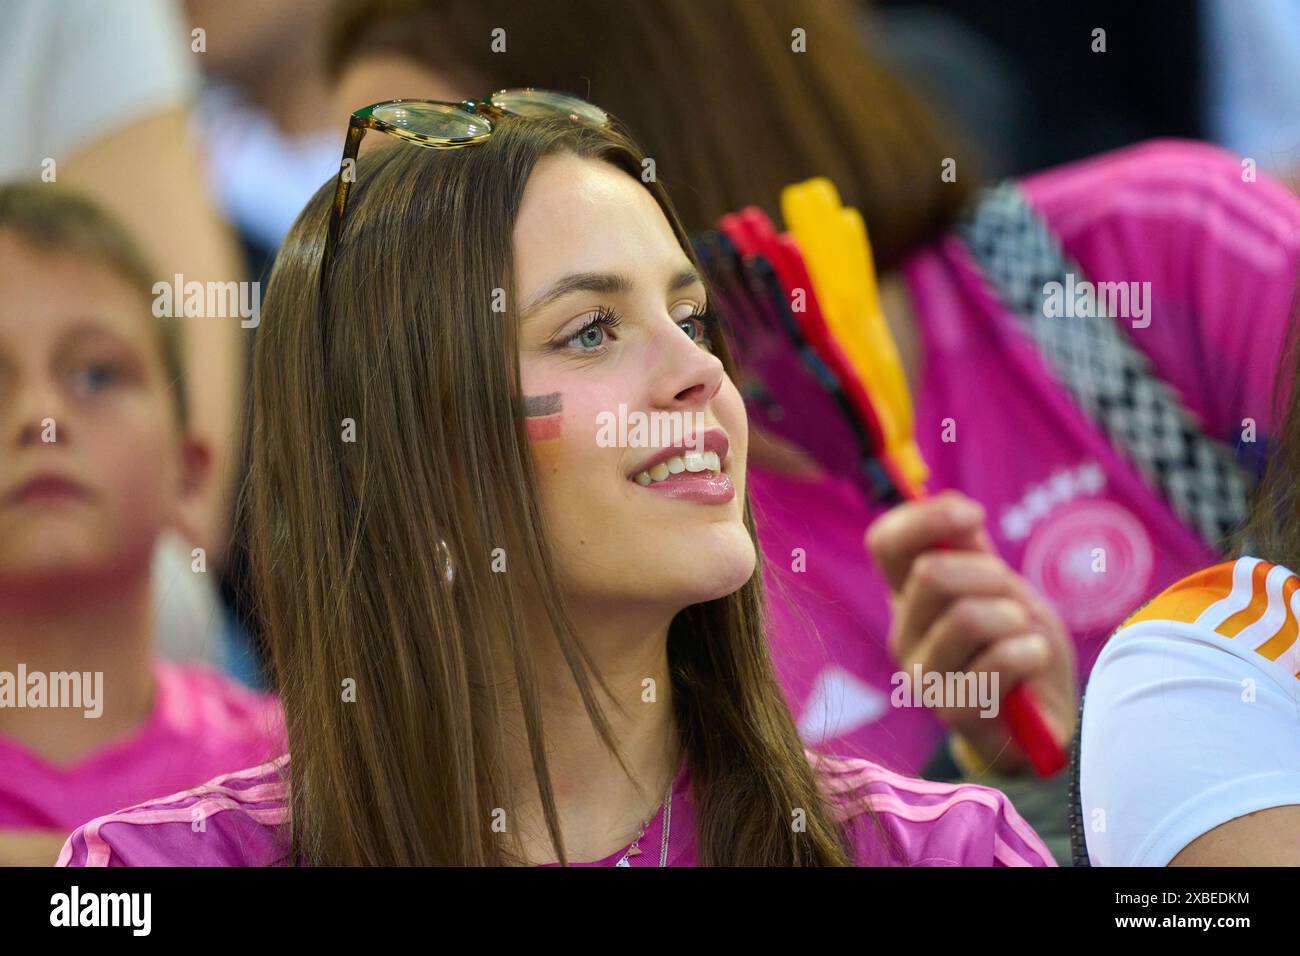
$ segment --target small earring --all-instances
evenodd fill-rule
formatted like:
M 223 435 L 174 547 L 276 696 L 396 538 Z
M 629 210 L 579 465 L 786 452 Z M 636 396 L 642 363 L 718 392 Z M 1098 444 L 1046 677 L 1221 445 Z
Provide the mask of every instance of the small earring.
M 438 549 L 441 555 L 444 568 L 444 578 L 449 585 L 454 583 L 455 570 L 447 543 L 443 539 L 439 539 L 438 545 Z

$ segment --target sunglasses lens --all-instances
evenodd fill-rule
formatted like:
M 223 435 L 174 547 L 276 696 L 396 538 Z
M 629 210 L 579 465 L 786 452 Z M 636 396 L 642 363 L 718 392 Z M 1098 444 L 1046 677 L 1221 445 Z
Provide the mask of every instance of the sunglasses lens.
M 449 140 L 474 139 L 487 133 L 491 128 L 489 122 L 454 105 L 412 102 L 383 105 L 375 108 L 371 116 L 383 123 L 421 135 Z
M 509 113 L 532 118 L 555 116 L 566 116 L 591 125 L 602 126 L 609 122 L 608 114 L 602 109 L 576 97 L 551 91 L 531 89 L 513 89 L 495 93 L 491 98 L 492 104 Z

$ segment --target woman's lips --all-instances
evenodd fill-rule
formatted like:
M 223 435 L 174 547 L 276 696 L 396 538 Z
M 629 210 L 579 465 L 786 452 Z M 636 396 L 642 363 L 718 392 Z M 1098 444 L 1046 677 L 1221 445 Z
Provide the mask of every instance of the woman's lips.
M 658 464 L 664 463 L 675 457 L 683 457 L 689 454 L 702 454 L 713 453 L 720 462 L 726 460 L 730 444 L 727 435 L 721 428 L 714 427 L 692 436 L 689 443 L 685 441 L 674 445 L 662 448 L 641 463 L 628 477 L 634 480 L 641 471 L 648 471 Z M 713 470 L 718 470 L 719 466 L 716 461 L 713 466 Z
M 649 485 L 637 485 L 647 491 L 676 499 L 681 499 L 713 504 L 721 504 L 731 501 L 736 494 L 730 475 L 723 473 L 702 471 L 673 474 L 665 479 Z

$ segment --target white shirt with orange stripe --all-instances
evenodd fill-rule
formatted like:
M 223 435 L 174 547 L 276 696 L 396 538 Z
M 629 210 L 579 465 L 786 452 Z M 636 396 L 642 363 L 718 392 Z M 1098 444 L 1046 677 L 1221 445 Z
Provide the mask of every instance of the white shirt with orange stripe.
M 1090 861 L 1095 865 L 1164 866 L 1199 836 L 1232 819 L 1263 809 L 1300 803 L 1300 576 L 1281 566 L 1248 556 L 1195 573 L 1164 591 L 1127 620 L 1099 655 L 1087 686 L 1081 732 L 1080 799 Z

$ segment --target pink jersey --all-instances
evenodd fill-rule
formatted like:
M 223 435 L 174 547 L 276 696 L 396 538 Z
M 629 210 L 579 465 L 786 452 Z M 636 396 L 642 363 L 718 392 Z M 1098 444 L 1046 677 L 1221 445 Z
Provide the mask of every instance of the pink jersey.
M 925 359 L 915 406 L 917 441 L 932 473 L 930 489 L 956 488 L 986 505 L 991 536 L 1005 559 L 1050 600 L 1074 635 L 1083 681 L 1106 636 L 1143 600 L 1190 573 L 1220 560 L 1114 448 L 1055 378 L 1015 318 L 994 299 L 963 244 L 951 236 L 909 258 L 901 271 L 913 301 Z M 1214 146 L 1158 140 L 1031 176 L 1020 183 L 1029 200 L 1091 282 L 1150 282 L 1146 328 L 1121 327 L 1213 436 L 1234 444 L 1254 425 L 1260 449 L 1268 431 L 1274 370 L 1291 317 L 1291 303 L 1300 269 L 1300 200 L 1275 181 L 1245 177 L 1241 159 Z M 852 483 L 840 479 L 794 479 L 750 466 L 750 483 L 772 610 L 772 654 L 804 739 L 829 751 L 866 757 L 907 772 L 918 769 L 935 748 L 943 729 L 927 710 L 890 706 L 894 665 L 886 650 L 888 593 L 863 546 L 865 530 L 877 514 Z M 1097 547 L 1108 557 L 1105 573 L 1095 573 L 1092 564 Z
M 1037 835 L 1000 792 L 979 786 L 938 784 L 902 777 L 864 760 L 821 757 L 809 753 L 835 814 L 849 832 L 858 866 L 1056 866 Z M 285 778 L 287 755 L 261 766 L 218 778 L 205 785 L 104 816 L 75 830 L 58 858 L 58 866 L 264 866 L 285 864 L 288 818 Z M 576 865 L 617 866 L 626 858 L 628 866 L 696 866 L 696 824 L 687 765 L 683 762 L 672 787 L 672 798 L 662 806 L 637 843 L 640 854 L 628 855 L 628 846 L 602 859 Z
M 68 766 L 53 766 L 15 743 L 0 736 L 0 829 L 54 829 L 69 832 L 85 821 L 147 799 L 197 785 L 236 768 L 263 761 L 286 748 L 281 709 L 273 696 L 249 689 L 206 667 L 177 665 L 159 660 L 154 663 L 155 695 L 154 711 L 146 723 L 128 736 Z

